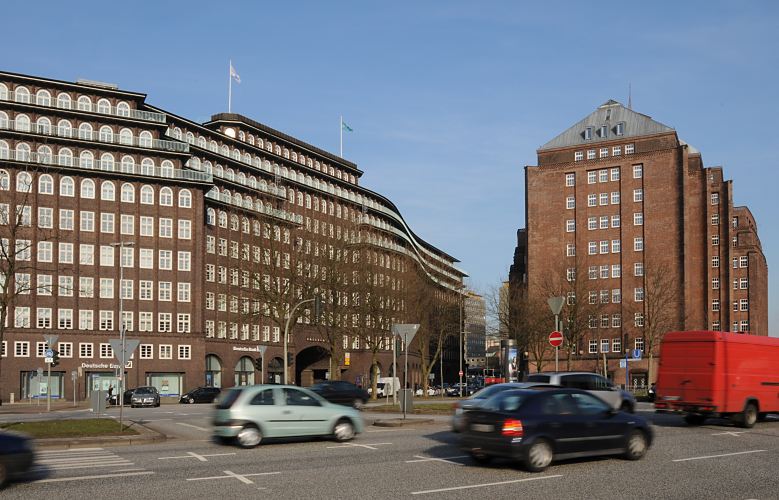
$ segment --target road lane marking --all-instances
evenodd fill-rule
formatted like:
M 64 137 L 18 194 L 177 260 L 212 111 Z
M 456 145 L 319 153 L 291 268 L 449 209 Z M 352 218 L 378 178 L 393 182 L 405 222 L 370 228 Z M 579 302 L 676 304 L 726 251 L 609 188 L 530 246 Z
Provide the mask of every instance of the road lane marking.
M 144 471 L 142 472 L 133 472 L 110 474 L 97 475 L 60 478 L 47 479 L 32 481 L 32 483 L 47 483 L 58 482 L 73 481 L 84 480 L 99 479 L 119 477 L 126 477 L 156 474 L 152 471 Z
M 199 430 L 208 432 L 210 430 L 208 429 L 190 424 L 178 422 L 175 423 L 178 425 L 185 426 L 193 428 Z
M 513 480 L 491 483 L 485 483 L 479 484 L 445 488 L 412 492 L 411 495 L 417 495 L 435 493 L 459 490 L 501 485 L 547 479 L 564 477 L 561 475 L 550 475 L 552 476 L 535 477 Z
M 391 432 L 397 432 L 402 430 L 406 431 L 411 430 L 416 430 L 412 428 L 405 428 L 403 429 L 387 429 L 367 430 L 364 432 L 368 433 L 372 433 Z
M 453 459 L 466 458 L 469 456 L 467 455 L 456 456 L 450 457 L 441 458 L 433 457 L 426 457 L 416 455 L 413 456 L 419 460 L 407 460 L 406 463 L 416 463 L 421 462 L 436 461 L 448 463 L 456 465 L 464 465 L 463 463 L 450 461 Z
M 221 476 L 217 476 L 194 478 L 186 478 L 187 481 L 209 480 L 216 479 L 235 478 L 246 484 L 253 484 L 252 480 L 246 479 L 250 476 L 278 475 L 282 472 L 270 472 L 258 473 L 240 474 L 236 474 L 230 471 L 223 471 L 226 475 Z
M 362 447 L 367 449 L 376 450 L 375 446 L 386 445 L 390 445 L 393 443 L 378 443 L 364 444 L 350 443 L 346 443 L 339 446 L 330 446 L 326 448 L 330 449 L 343 448 L 358 447 Z
M 714 458 L 746 454 L 764 452 L 768 450 L 751 450 L 749 451 L 738 452 L 716 455 L 704 456 L 679 459 L 671 460 L 674 462 L 678 462 L 696 460 Z
M 202 462 L 206 462 L 208 461 L 205 457 L 223 456 L 236 455 L 236 452 L 231 453 L 209 454 L 197 454 L 193 452 L 185 452 L 189 455 L 179 456 L 159 457 L 157 458 L 161 460 L 170 459 L 195 458 Z
M 727 432 L 716 433 L 710 434 L 713 435 L 730 435 L 738 437 L 742 434 L 749 432 L 747 431 L 725 431 Z

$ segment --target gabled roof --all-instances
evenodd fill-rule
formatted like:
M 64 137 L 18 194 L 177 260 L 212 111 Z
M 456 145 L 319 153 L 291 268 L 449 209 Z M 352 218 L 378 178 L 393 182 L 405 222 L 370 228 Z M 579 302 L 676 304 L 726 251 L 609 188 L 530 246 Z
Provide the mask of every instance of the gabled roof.
M 652 119 L 648 116 L 634 111 L 625 107 L 620 103 L 614 100 L 609 100 L 589 115 L 541 147 L 539 151 L 592 144 L 621 138 L 642 136 L 668 132 L 674 132 L 674 129 Z M 591 126 L 591 139 L 585 139 L 585 130 Z M 599 132 L 604 124 L 607 128 L 606 136 L 601 136 Z M 621 122 L 623 129 L 621 135 L 617 135 L 617 126 Z

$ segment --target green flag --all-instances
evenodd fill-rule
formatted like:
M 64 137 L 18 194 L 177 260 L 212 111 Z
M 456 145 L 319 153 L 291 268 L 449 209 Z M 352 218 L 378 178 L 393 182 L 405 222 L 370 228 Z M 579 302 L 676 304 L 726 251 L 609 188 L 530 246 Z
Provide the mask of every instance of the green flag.
M 351 132 L 354 130 L 346 124 L 346 123 L 342 121 L 341 123 L 342 125 L 342 129 L 346 131 Z

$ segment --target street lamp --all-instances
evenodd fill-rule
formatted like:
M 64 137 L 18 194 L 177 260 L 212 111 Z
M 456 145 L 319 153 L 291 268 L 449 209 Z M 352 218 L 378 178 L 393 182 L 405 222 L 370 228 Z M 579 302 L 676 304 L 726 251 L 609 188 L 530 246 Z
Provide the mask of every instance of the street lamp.
M 314 319 L 317 321 L 321 311 L 321 299 L 318 295 L 314 298 L 301 300 L 290 310 L 285 324 L 283 344 L 283 356 L 284 384 L 288 385 L 288 335 L 290 322 L 297 308 L 302 305 L 307 303 L 314 302 L 315 306 Z
M 125 357 L 126 347 L 126 327 L 123 318 L 123 294 L 122 290 L 123 276 L 123 248 L 126 246 L 134 246 L 135 242 L 126 242 L 122 240 L 111 244 L 112 247 L 119 247 L 120 250 L 119 259 L 120 279 L 118 288 L 119 300 L 119 336 L 121 344 L 122 356 Z M 119 369 L 117 401 L 119 404 L 120 409 L 119 413 L 120 433 L 122 430 L 124 391 L 124 369 L 125 371 L 124 361 L 120 360 L 119 365 Z

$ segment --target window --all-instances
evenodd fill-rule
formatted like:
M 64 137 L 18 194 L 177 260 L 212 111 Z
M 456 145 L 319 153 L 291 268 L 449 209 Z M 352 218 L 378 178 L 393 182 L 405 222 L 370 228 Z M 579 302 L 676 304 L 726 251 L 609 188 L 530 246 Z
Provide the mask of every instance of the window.
M 637 165 L 633 165 L 633 178 L 635 179 L 642 178 L 643 176 L 643 165 L 641 164 L 635 164 Z M 626 149 L 626 154 L 627 152 L 627 147 Z
M 608 229 L 609 225 L 609 216 L 600 216 L 599 221 L 599 228 L 602 229 Z
M 611 252 L 614 253 L 620 253 L 621 251 L 621 240 L 615 239 L 617 240 L 611 240 Z
M 587 153 L 587 159 L 590 160 L 595 159 L 596 157 L 596 152 L 593 148 L 593 150 L 588 150 Z
M 575 207 L 575 197 L 573 196 L 568 196 L 566 199 L 566 209 L 574 209 Z
M 600 148 L 600 152 L 599 157 L 602 158 L 608 157 L 609 151 L 607 147 L 603 147 L 605 148 Z
M 104 331 L 110 331 L 114 330 L 113 317 L 113 311 L 100 310 L 99 313 L 100 322 L 99 323 L 99 330 Z
M 115 232 L 114 227 L 114 222 L 115 222 L 113 213 L 101 213 L 101 224 L 100 231 L 101 233 L 112 234 Z
M 611 195 L 611 204 L 619 204 L 620 202 L 620 192 L 616 191 L 618 192 L 612 192 Z
M 595 217 L 589 217 L 588 220 L 588 230 L 596 230 L 597 228 L 597 218 Z
M 713 312 L 721 311 L 720 310 L 720 300 L 718 299 L 713 299 L 712 302 L 711 308 Z
M 748 268 L 748 256 L 740 256 L 739 259 L 739 267 L 744 268 Z
M 719 235 L 713 235 L 712 234 L 711 239 L 712 246 L 718 246 L 720 240 Z
M 158 313 L 158 331 L 162 333 L 169 333 L 173 331 L 172 320 L 172 313 Z
M 566 221 L 566 232 L 574 232 L 575 230 L 575 220 L 571 219 L 570 219 Z
M 603 169 L 598 171 L 598 182 L 602 183 L 607 182 L 609 178 L 607 169 Z
M 713 214 L 711 217 L 711 225 L 719 225 L 719 215 L 717 214 Z
M 620 171 L 619 167 L 614 167 L 616 168 L 611 168 L 610 173 L 610 180 L 613 181 L 619 181 L 620 179 Z
M 633 154 L 635 149 L 634 144 L 629 144 L 625 145 L 625 154 Z
M 748 278 L 740 278 L 739 281 L 740 289 L 748 289 Z
M 713 256 L 712 258 L 712 262 L 711 264 L 713 268 L 719 268 L 720 266 L 720 257 L 718 256 Z
M 634 326 L 639 327 L 643 327 L 644 325 L 644 317 L 643 313 L 637 313 L 639 312 L 635 313 L 634 314 Z
M 177 266 L 179 271 L 191 271 L 191 252 L 187 251 L 178 251 L 178 264 Z
M 642 202 L 643 200 L 643 189 L 634 189 L 633 192 L 633 201 L 636 202 Z
M 596 266 L 589 266 L 588 271 L 588 276 L 590 280 L 593 280 L 598 278 L 598 267 Z
M 621 146 L 613 146 L 612 149 L 612 156 L 619 156 L 622 154 L 622 150 Z
M 190 333 L 190 314 L 183 313 L 179 313 L 177 316 L 177 333 Z M 247 338 L 243 340 L 248 340 Z
M 586 127 L 584 130 L 583 134 L 584 140 L 591 140 L 592 138 L 593 127 Z
M 151 344 L 143 344 L 139 345 L 140 359 L 153 359 L 153 345 Z
M 602 206 L 608 205 L 609 201 L 609 194 L 607 193 L 600 193 L 599 196 L 599 204 Z
M 587 172 L 588 178 L 588 184 L 595 184 L 597 180 L 597 171 L 589 171 Z
M 30 345 L 29 341 L 14 341 L 14 357 L 30 357 L 29 349 L 30 351 Z
M 644 275 L 644 266 L 643 262 L 636 262 L 638 263 L 634 263 L 634 276 L 639 277 Z
M 159 347 L 159 359 L 172 359 L 172 345 L 166 344 L 160 344 Z
M 610 340 L 608 339 L 601 339 L 601 353 L 608 353 L 609 351 L 610 344 Z
M 612 302 L 616 304 L 622 303 L 621 302 L 621 289 L 613 289 L 612 292 Z
M 90 179 L 83 179 L 81 185 L 80 194 L 81 198 L 90 199 L 95 199 L 95 183 Z
M 739 310 L 742 311 L 747 311 L 749 310 L 749 306 L 748 299 L 740 299 L 739 302 Z
M 94 212 L 88 211 L 80 211 L 80 230 L 84 232 L 94 232 L 95 222 L 94 216 Z
M 173 238 L 173 220 L 170 218 L 159 218 L 159 236 L 162 238 Z
M 644 301 L 644 291 L 643 287 L 636 287 L 634 290 L 634 298 L 635 302 L 640 302 Z
M 719 204 L 719 193 L 712 193 L 711 196 L 711 203 L 712 205 L 716 205 Z
M 634 220 L 633 222 L 634 226 L 642 226 L 643 224 L 643 214 L 642 212 L 638 212 L 633 214 L 633 218 Z
M 79 330 L 93 330 L 93 310 L 79 310 Z
M 597 195 L 595 194 L 589 194 L 588 197 L 588 207 L 593 207 L 597 206 Z
M 712 278 L 711 283 L 711 285 L 712 289 L 716 290 L 720 289 L 720 279 L 718 278 Z
M 575 158 L 574 156 L 575 161 L 580 161 L 584 159 L 584 155 L 583 151 L 576 151 L 575 154 Z
M 573 244 L 567 244 L 566 247 L 566 256 L 568 257 L 572 257 L 576 255 L 575 250 L 575 245 Z
M 603 265 L 599 266 L 599 274 L 601 279 L 607 279 L 609 276 L 609 266 L 607 265 Z
M 644 245 L 643 238 L 641 237 L 638 237 L 634 238 L 634 251 L 643 251 L 644 249 Z
M 188 240 L 191 239 L 191 220 L 178 219 L 178 239 Z
M 190 360 L 191 358 L 191 346 L 189 345 L 179 345 L 178 348 L 178 359 L 185 360 Z
M 596 354 L 598 345 L 597 340 L 591 340 L 589 341 L 588 352 L 591 354 Z
M 609 251 L 609 241 L 607 240 L 601 240 L 599 246 L 600 250 L 600 254 L 607 254 Z
M 611 277 L 613 278 L 617 278 L 621 277 L 621 266 L 618 264 L 613 264 L 611 267 Z
M 588 253 L 589 255 L 593 255 L 597 254 L 597 242 L 592 241 L 588 243 Z
M 612 215 L 611 218 L 611 227 L 614 228 L 619 228 L 620 226 L 620 216 L 618 215 Z

